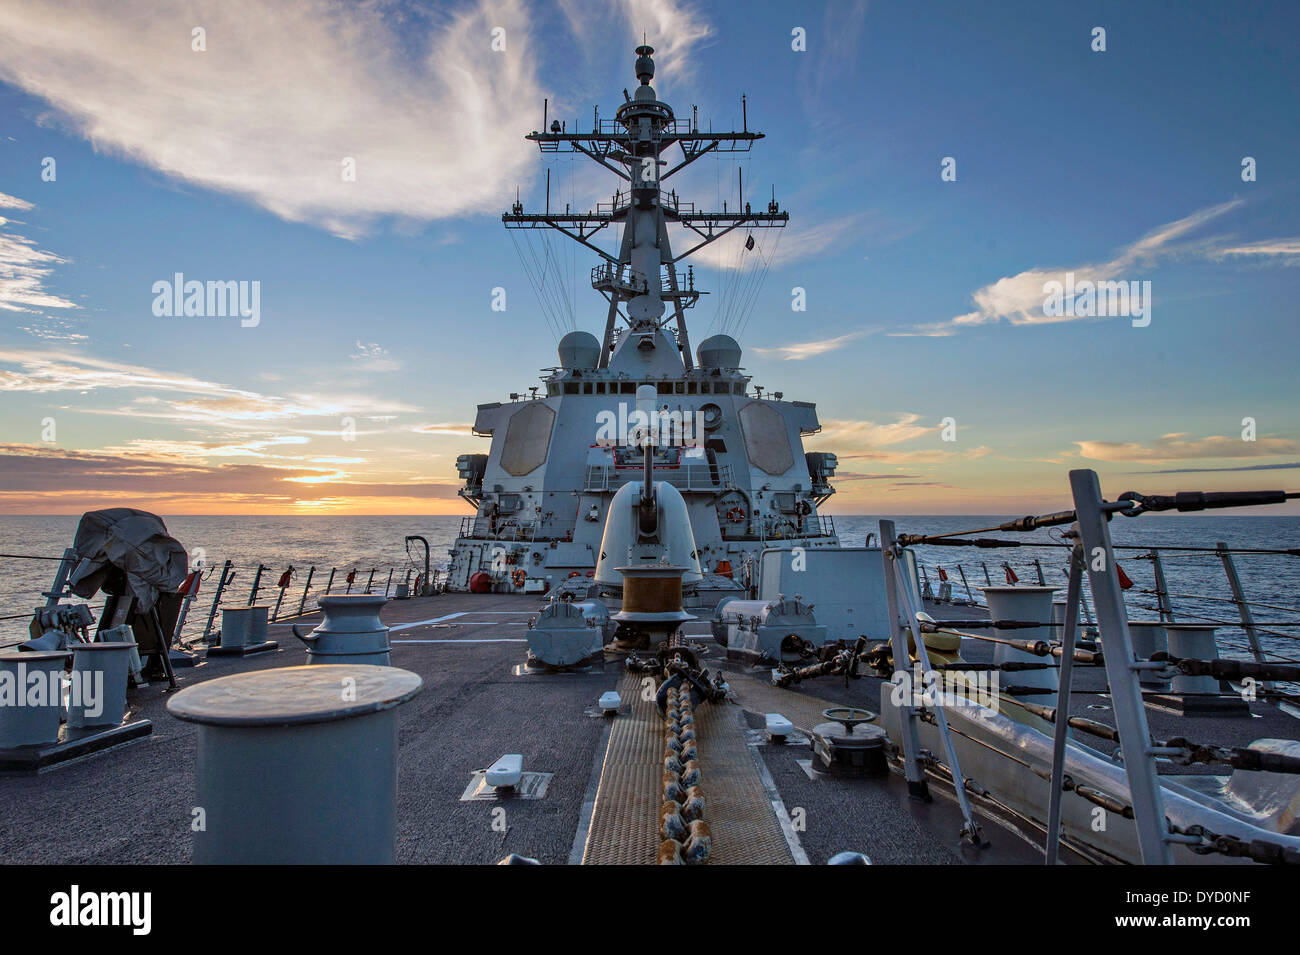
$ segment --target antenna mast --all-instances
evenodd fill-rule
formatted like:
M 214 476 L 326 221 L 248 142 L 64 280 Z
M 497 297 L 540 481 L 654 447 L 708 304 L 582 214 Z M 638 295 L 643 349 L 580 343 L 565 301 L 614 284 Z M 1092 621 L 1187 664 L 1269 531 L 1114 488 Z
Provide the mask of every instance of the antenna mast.
M 635 73 L 640 85 L 616 110 L 614 120 L 594 119 L 591 133 L 567 132 L 558 120 L 525 138 L 538 144 L 541 153 L 579 152 L 623 180 L 609 203 L 599 203 L 593 212 L 552 214 L 549 209 L 549 173 L 546 211 L 542 214 L 525 214 L 519 202 L 501 218 L 507 229 L 552 228 L 590 249 L 605 260 L 591 271 L 592 287 L 606 297 L 609 305 L 598 367 L 607 368 L 615 343 L 615 322 L 621 315 L 634 333 L 661 328 L 669 302 L 675 319 L 677 344 L 686 371 L 693 368 L 684 310 L 693 306 L 701 294 L 691 280 L 685 289 L 678 283 L 677 263 L 739 227 L 785 227 L 790 216 L 772 201 L 765 212 L 754 212 L 744 203 L 734 212 L 696 210 L 693 203 L 680 202 L 675 191 L 663 192 L 663 182 L 707 153 L 748 152 L 763 134 L 749 131 L 744 98 L 742 131 L 700 133 L 697 121 L 677 120 L 670 105 L 659 101 L 651 83 L 654 76 L 653 48 L 645 44 L 636 49 Z M 619 255 L 613 256 L 593 244 L 593 236 L 609 225 L 623 225 Z M 666 229 L 673 222 L 694 233 L 700 241 L 674 256 Z M 681 155 L 671 166 L 667 157 L 675 144 Z

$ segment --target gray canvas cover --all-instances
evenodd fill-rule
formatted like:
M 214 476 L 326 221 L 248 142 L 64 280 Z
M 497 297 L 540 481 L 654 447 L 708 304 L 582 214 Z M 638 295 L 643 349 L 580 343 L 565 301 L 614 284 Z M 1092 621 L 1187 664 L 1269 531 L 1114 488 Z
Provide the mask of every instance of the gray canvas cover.
M 147 611 L 153 607 L 161 590 L 175 592 L 187 575 L 189 557 L 183 546 L 169 535 L 161 518 L 151 513 L 131 508 L 115 508 L 85 513 L 79 523 L 73 546 L 80 561 L 70 577 L 70 586 L 75 595 L 85 598 L 92 597 L 100 588 L 115 566 L 125 574 L 129 592 L 138 602 L 137 611 Z

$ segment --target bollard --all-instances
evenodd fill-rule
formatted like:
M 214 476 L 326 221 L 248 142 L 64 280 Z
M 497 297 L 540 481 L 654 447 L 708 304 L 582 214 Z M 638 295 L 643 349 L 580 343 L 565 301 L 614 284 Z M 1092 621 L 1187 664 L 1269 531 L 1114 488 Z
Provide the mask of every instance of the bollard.
M 242 656 L 277 648 L 278 644 L 268 639 L 268 606 L 264 604 L 223 608 L 221 635 L 221 646 L 208 649 L 208 655 L 229 655 Z
M 1052 596 L 1058 589 L 1045 586 L 993 586 L 982 588 L 992 620 L 1047 621 L 1052 619 Z M 1055 705 L 1055 691 L 1059 685 L 1057 668 L 1053 667 L 1047 669 L 1004 672 L 998 677 L 1003 685 L 1049 688 L 1053 692 L 1025 697 L 1031 702 L 1046 706 Z M 994 662 L 999 663 L 1018 661 L 1051 665 L 1056 662 L 1052 656 L 1040 657 L 1003 644 L 996 644 L 994 652 Z M 1050 625 L 1032 629 L 994 630 L 998 639 L 1037 640 L 1050 642 L 1053 635 Z
M 1208 660 L 1217 659 L 1216 625 L 1168 623 L 1164 625 L 1167 636 L 1169 654 L 1175 657 Z M 1175 694 L 1219 694 L 1219 680 L 1211 676 L 1189 676 L 1180 674 L 1172 680 L 1171 692 Z
M 1131 641 L 1135 655 L 1138 660 L 1149 660 L 1154 653 L 1168 650 L 1168 640 L 1164 624 L 1157 621 L 1139 621 L 1129 620 L 1129 628 Z M 1166 691 L 1170 689 L 1170 681 L 1162 678 L 1157 671 L 1141 670 L 1139 674 L 1140 685 L 1145 688 Z M 1217 684 L 1211 692 L 1217 692 Z
M 112 642 L 78 643 L 72 646 L 73 658 L 72 685 L 67 710 L 67 725 L 70 730 L 95 729 L 118 726 L 122 722 L 126 707 L 126 695 L 131 654 L 136 648 L 136 642 Z
M 0 703 L 0 749 L 56 743 L 58 739 L 62 715 L 62 695 L 60 682 L 64 665 L 72 655 L 70 651 L 0 652 L 0 680 L 15 689 L 15 696 Z
M 313 664 L 362 664 L 384 666 L 390 665 L 389 629 L 380 619 L 380 611 L 388 601 L 381 595 L 356 594 L 322 597 L 319 602 L 325 619 L 310 634 L 303 636 L 296 624 L 291 628 L 294 635 L 308 647 L 308 661 Z
M 1184 715 L 1210 715 L 1250 717 L 1249 707 L 1242 696 L 1231 693 L 1230 687 L 1224 686 L 1230 692 L 1222 693 L 1219 680 L 1212 676 L 1192 676 L 1179 673 L 1173 678 L 1169 693 L 1156 698 L 1164 705 L 1170 706 Z M 1193 624 L 1168 621 L 1162 625 L 1167 635 L 1168 651 L 1172 657 L 1212 661 L 1219 657 L 1215 635 L 1218 627 L 1212 624 Z
M 300 666 L 248 672 L 203 682 L 175 694 L 166 706 L 175 717 L 199 724 L 195 805 L 203 810 L 206 824 L 193 835 L 193 861 L 198 864 L 392 864 L 395 859 L 397 771 L 397 707 L 420 691 L 422 678 L 404 669 L 358 665 Z
M 1059 642 L 1063 641 L 1065 611 L 1068 603 L 1068 599 L 1053 599 L 1052 604 L 1052 640 Z M 1076 626 L 1076 642 L 1081 634 L 1082 628 Z

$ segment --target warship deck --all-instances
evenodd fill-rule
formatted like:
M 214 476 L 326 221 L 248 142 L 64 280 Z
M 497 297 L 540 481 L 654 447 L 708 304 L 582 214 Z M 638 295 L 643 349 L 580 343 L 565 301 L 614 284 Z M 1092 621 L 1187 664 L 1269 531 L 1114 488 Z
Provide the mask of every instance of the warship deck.
M 616 657 L 583 673 L 523 672 L 526 621 L 542 607 L 534 597 L 445 594 L 389 603 L 382 614 L 391 631 L 393 664 L 420 674 L 425 689 L 400 711 L 397 859 L 400 863 L 490 864 L 513 852 L 549 863 L 653 860 L 654 836 L 643 821 L 658 805 L 625 776 L 638 766 L 635 720 L 645 720 L 634 682 Z M 780 711 L 806 733 L 829 705 L 852 705 L 879 710 L 880 680 L 825 677 L 785 690 L 770 686 L 766 671 L 723 663 L 737 702 L 702 706 L 701 754 L 716 846 L 713 863 L 822 862 L 841 850 L 863 851 L 876 863 L 1041 863 L 1040 833 L 985 825 L 990 847 L 975 852 L 957 842 L 960 814 L 939 785 L 931 805 L 910 801 L 901 777 L 849 778 L 813 773 L 807 743 L 769 744 L 762 733 L 763 713 Z M 0 778 L 7 810 L 0 824 L 0 863 L 89 864 L 184 863 L 190 861 L 197 728 L 168 714 L 162 682 L 130 692 L 131 715 L 153 721 L 153 735 L 34 775 Z M 551 774 L 544 797 L 463 800 L 474 774 L 508 751 L 522 753 L 527 772 Z M 284 623 L 271 625 L 280 650 L 244 658 L 214 657 L 194 668 L 177 670 L 181 686 L 238 672 L 306 663 L 305 651 Z M 1195 721 L 1218 740 L 1293 734 L 1291 719 L 1271 709 L 1272 716 Z M 618 688 L 628 706 L 613 720 L 597 714 L 593 703 L 602 692 Z M 720 649 L 696 620 L 686 632 L 697 636 L 710 669 L 722 663 Z M 1191 721 L 1148 708 L 1155 736 L 1174 720 L 1183 735 L 1192 735 Z M 802 832 L 780 824 L 779 810 L 802 810 Z M 294 805 L 267 805 L 249 811 L 292 814 Z M 646 768 L 654 787 L 658 755 Z M 618 828 L 642 826 L 633 839 Z M 1094 719 L 1104 719 L 1107 711 L 1085 710 Z M 972 659 L 985 647 L 967 647 Z

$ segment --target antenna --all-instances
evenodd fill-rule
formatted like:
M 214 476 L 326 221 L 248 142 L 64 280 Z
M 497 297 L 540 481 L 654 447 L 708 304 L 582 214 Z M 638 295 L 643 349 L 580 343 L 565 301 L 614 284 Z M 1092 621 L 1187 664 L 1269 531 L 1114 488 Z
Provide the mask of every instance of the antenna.
M 610 368 L 610 355 L 626 343 L 654 345 L 650 334 L 675 319 L 677 346 L 686 372 L 693 368 L 684 312 L 706 294 L 695 288 L 693 269 L 680 276 L 684 260 L 736 229 L 782 228 L 790 216 L 775 206 L 775 196 L 765 211 L 751 210 L 744 200 L 743 167 L 738 167 L 739 208 L 723 198 L 721 210 L 699 208 L 683 199 L 665 180 L 708 154 L 747 153 L 764 134 L 747 129 L 747 94 L 742 95 L 742 130 L 715 131 L 711 118 L 702 130 L 697 106 L 693 106 L 689 123 L 676 118 L 672 107 L 659 99 L 650 86 L 656 71 L 647 31 L 643 32 L 643 45 L 637 48 L 634 72 L 640 84 L 636 96 L 627 89 L 611 120 L 602 124 L 595 108 L 592 132 L 567 133 L 567 122 L 549 119 L 549 96 L 544 101 L 544 129 L 525 136 L 545 154 L 579 153 L 622 179 L 612 200 L 584 213 L 573 211 L 569 202 L 561 215 L 550 211 L 551 174 L 548 167 L 544 213 L 525 214 L 517 194 L 515 207 L 501 218 L 506 229 L 554 229 L 602 258 L 591 274 L 591 286 L 609 302 L 599 368 Z M 618 252 L 605 251 L 595 238 L 606 229 L 623 234 Z M 674 250 L 668 226 L 681 226 L 691 245 Z M 619 321 L 638 334 L 616 335 Z M 681 154 L 670 160 L 666 153 L 675 147 Z M 541 296 L 540 279 L 534 279 L 534 289 Z

